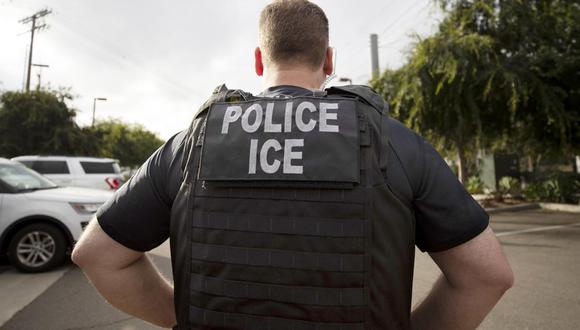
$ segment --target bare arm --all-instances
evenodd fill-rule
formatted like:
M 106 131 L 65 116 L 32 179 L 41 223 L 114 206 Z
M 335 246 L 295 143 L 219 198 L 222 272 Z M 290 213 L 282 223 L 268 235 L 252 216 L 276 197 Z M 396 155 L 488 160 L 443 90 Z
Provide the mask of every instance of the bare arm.
M 513 274 L 510 266 L 492 230 L 488 227 L 484 232 L 467 243 L 443 252 L 430 254 L 443 273 L 436 283 L 428 296 L 411 314 L 412 329 L 475 329 L 482 321 L 504 294 L 513 284 Z
M 159 326 L 169 328 L 176 324 L 173 296 L 173 288 L 162 276 L 145 254 L 126 248 L 112 239 L 102 230 L 97 221 L 93 220 L 89 225 L 74 249 L 72 257 L 73 261 L 82 268 L 86 275 L 96 288 L 107 301 L 117 308 L 129 314 Z

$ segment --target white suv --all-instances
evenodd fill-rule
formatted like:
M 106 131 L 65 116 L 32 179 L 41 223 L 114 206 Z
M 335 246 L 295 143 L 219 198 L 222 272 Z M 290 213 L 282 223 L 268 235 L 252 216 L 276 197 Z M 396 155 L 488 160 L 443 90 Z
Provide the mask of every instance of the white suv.
M 107 190 L 116 190 L 122 185 L 123 179 L 119 165 L 117 160 L 105 158 L 77 157 L 58 156 L 19 156 L 11 159 L 21 163 L 47 177 L 52 181 L 61 186 L 86 187 Z
M 66 259 L 67 254 L 74 243 L 80 236 L 84 227 L 94 215 L 99 206 L 112 196 L 112 192 L 94 189 L 66 187 L 60 187 L 41 175 L 27 168 L 21 164 L 0 158 L 0 255 L 8 255 L 10 262 L 18 269 L 25 272 L 39 272 L 48 270 L 62 264 Z

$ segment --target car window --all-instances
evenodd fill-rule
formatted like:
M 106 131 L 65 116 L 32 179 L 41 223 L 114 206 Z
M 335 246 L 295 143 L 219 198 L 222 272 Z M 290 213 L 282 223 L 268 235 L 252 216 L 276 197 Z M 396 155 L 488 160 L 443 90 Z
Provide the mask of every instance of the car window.
M 49 180 L 35 172 L 21 165 L 4 164 L 0 164 L 0 181 L 7 186 L 17 191 L 30 191 L 35 190 L 56 188 L 57 186 Z
M 11 191 L 11 190 L 7 184 L 5 184 L 0 178 L 0 194 L 10 193 Z
M 119 174 L 120 170 L 119 165 L 115 162 L 99 162 L 81 161 L 80 163 L 83 169 L 86 174 Z
M 70 172 L 66 161 L 54 161 L 42 160 L 34 161 L 31 168 L 36 171 L 42 174 L 69 174 Z
M 18 162 L 24 165 L 29 168 L 32 168 L 34 161 L 30 160 L 25 161 L 23 160 L 18 160 Z

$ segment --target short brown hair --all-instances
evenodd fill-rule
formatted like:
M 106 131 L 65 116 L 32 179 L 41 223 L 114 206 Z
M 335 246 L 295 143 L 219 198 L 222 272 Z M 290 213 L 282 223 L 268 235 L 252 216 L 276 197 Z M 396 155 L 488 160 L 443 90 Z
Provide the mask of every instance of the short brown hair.
M 275 0 L 262 11 L 260 19 L 260 46 L 264 52 L 264 61 L 278 64 L 304 64 L 314 69 L 318 68 L 323 64 L 329 42 L 329 23 L 324 11 L 317 5 L 306 0 Z

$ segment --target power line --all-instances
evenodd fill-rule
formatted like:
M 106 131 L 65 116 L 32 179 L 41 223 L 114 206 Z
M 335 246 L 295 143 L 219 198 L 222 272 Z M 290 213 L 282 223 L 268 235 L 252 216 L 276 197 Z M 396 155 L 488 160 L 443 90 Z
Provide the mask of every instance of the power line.
M 395 44 L 403 38 L 406 37 L 406 34 L 403 34 L 393 41 L 389 41 L 379 46 L 381 47 L 385 47 L 390 45 Z M 426 5 L 420 8 L 417 12 L 418 13 L 423 12 L 429 5 L 429 3 L 426 4 Z M 417 26 L 419 22 L 416 23 L 407 29 L 407 31 Z M 399 16 L 399 20 L 406 16 L 411 12 L 409 11 L 400 17 Z M 387 30 L 386 30 L 380 35 L 384 34 Z
M 415 0 L 412 4 L 402 11 L 402 14 L 392 23 L 385 28 L 379 35 L 380 36 L 381 36 L 386 32 L 394 27 L 400 20 L 408 15 L 414 7 L 415 7 L 423 0 Z M 346 61 L 350 60 L 351 59 L 355 56 L 360 53 L 360 51 L 364 48 L 369 47 L 369 44 L 364 46 L 356 48 L 354 51 L 347 53 L 351 55 L 349 56 L 348 56 Z M 424 7 L 426 8 L 429 3 Z M 421 9 L 422 10 L 425 8 Z
M 413 4 L 410 6 L 408 8 L 403 15 L 401 15 L 394 21 L 382 31 L 379 35 L 383 35 L 388 31 L 390 30 L 397 25 L 400 21 L 402 19 L 405 17 L 411 12 L 412 8 L 416 7 L 422 0 L 415 0 Z
M 394 4 L 394 2 L 390 2 L 388 3 L 378 11 L 379 15 L 378 13 L 372 20 L 365 21 L 368 22 L 373 22 L 377 19 L 382 16 L 385 11 Z M 366 27 L 370 25 L 368 24 L 363 24 L 356 30 L 356 34 L 362 33 L 361 32 L 361 30 Z M 348 48 L 352 43 L 354 39 L 351 39 L 344 48 L 344 49 L 348 49 Z
M 25 24 L 32 23 L 31 30 L 30 29 L 31 37 L 30 46 L 29 50 L 27 70 L 26 83 L 25 88 L 26 92 L 29 92 L 30 88 L 31 69 L 32 63 L 33 50 L 35 30 L 36 31 L 47 27 L 47 25 L 43 23 L 37 26 L 37 20 L 52 13 L 52 11 L 48 9 L 44 9 L 35 13 L 31 16 L 25 18 L 19 21 L 20 23 Z
M 385 48 L 391 48 L 389 47 L 397 44 L 402 41 L 404 41 L 404 38 L 408 36 L 406 35 L 401 35 L 400 37 L 394 40 L 383 44 L 378 47 L 382 49 Z
M 81 33 L 79 28 L 70 30 L 74 31 L 79 36 L 96 44 L 100 47 L 107 50 L 110 55 L 126 61 L 132 64 L 134 68 L 138 68 L 139 71 L 146 72 L 156 77 L 164 84 L 183 96 L 191 97 L 191 92 L 202 98 L 206 97 L 205 93 L 201 93 L 198 91 L 194 90 L 182 83 L 168 77 L 164 74 L 149 68 L 150 66 L 144 61 L 126 53 L 119 45 L 109 41 L 109 39 L 101 34 L 93 32 L 89 35 Z M 61 14 L 60 16 L 60 21 L 66 23 L 63 25 L 73 26 L 78 26 L 78 24 Z
M 399 17 L 396 21 L 391 24 L 384 29 L 382 33 L 383 34 L 391 29 L 403 18 L 407 16 L 414 11 L 411 10 L 418 4 L 420 0 L 417 0 L 409 6 L 405 12 L 401 15 Z M 389 41 L 380 45 L 379 48 L 385 48 L 396 44 L 402 41 L 407 36 L 404 34 L 392 41 Z M 359 70 L 363 65 L 368 64 L 366 59 L 361 58 L 360 63 L 354 71 Z M 429 6 L 428 2 L 426 5 L 420 8 L 417 12 L 421 12 L 425 10 Z M 407 29 L 407 31 L 415 27 L 416 25 L 422 22 L 418 22 L 413 25 Z M 349 60 L 360 52 L 355 52 L 348 58 Z
M 201 93 L 192 89 L 184 84 L 168 77 L 164 74 L 149 68 L 149 65 L 144 61 L 127 54 L 119 45 L 111 41 L 101 33 L 95 33 L 95 31 L 91 31 L 87 34 L 88 29 L 79 29 L 79 26 L 85 21 L 74 18 L 70 15 L 61 12 L 57 12 L 56 23 L 60 23 L 60 25 L 82 39 L 87 40 L 100 49 L 114 58 L 129 62 L 133 68 L 139 71 L 148 73 L 156 77 L 161 83 L 180 95 L 191 97 L 191 94 L 194 94 L 201 98 L 205 98 L 207 93 Z

